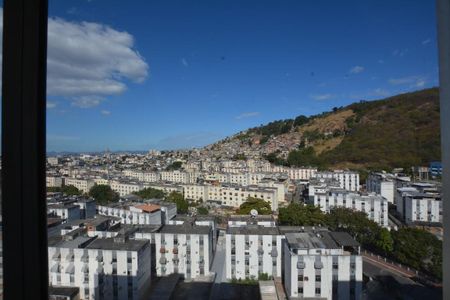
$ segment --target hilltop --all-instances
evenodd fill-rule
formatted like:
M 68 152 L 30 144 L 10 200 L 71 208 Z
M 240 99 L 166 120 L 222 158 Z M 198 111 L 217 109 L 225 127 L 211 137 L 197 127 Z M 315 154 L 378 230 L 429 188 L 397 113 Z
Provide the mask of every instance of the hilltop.
M 334 107 L 331 111 L 308 117 L 302 115 L 292 119 L 274 121 L 262 126 L 248 129 L 205 148 L 220 155 L 226 155 L 239 159 L 262 156 L 274 163 L 295 166 L 316 165 L 322 168 L 389 169 L 396 167 L 406 167 L 427 164 L 433 160 L 440 160 L 440 130 L 439 93 L 437 87 L 414 92 L 406 93 L 375 101 L 362 101 L 343 107 Z

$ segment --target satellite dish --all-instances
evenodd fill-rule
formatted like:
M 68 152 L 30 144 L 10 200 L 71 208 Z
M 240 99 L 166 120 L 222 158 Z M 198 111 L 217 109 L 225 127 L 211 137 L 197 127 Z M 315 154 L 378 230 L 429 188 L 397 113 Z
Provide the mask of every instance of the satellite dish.
M 255 218 L 258 214 L 258 211 L 256 209 L 252 209 L 250 212 L 251 216 Z

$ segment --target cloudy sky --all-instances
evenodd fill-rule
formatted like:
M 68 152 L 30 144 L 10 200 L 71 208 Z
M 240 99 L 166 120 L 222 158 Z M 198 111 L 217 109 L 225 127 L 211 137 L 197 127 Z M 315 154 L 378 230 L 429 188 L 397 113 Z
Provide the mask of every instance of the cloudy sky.
M 411 0 L 335 1 L 182 1 L 50 0 L 48 42 L 48 113 L 47 126 L 49 151 L 144 150 L 152 148 L 167 149 L 201 146 L 241 130 L 277 119 L 290 118 L 302 114 L 309 115 L 364 99 L 377 99 L 402 92 L 436 86 L 438 82 L 435 12 L 434 1 Z

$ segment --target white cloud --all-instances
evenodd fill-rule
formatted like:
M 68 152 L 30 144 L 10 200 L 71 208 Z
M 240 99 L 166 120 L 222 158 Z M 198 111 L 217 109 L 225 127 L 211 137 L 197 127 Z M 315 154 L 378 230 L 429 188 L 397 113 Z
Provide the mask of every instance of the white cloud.
M 49 109 L 55 108 L 57 105 L 57 103 L 56 102 L 47 100 L 46 104 L 46 108 Z
M 242 113 L 234 118 L 240 120 L 241 119 L 253 117 L 258 116 L 261 114 L 258 112 L 244 112 L 246 113 Z
M 427 38 L 429 39 L 427 39 L 423 41 L 422 40 L 422 45 L 426 45 L 430 43 L 431 41 L 431 39 Z
M 188 67 L 189 65 L 186 59 L 184 58 L 181 59 L 181 63 L 182 63 L 184 67 Z
M 427 81 L 425 80 L 427 79 L 421 76 L 405 76 L 407 77 L 393 78 L 389 79 L 388 83 L 389 82 L 392 85 L 408 85 L 411 87 L 418 87 L 416 88 L 424 87 Z
M 102 102 L 106 99 L 105 98 L 97 96 L 82 96 L 78 97 L 74 97 L 71 103 L 72 105 L 73 106 L 81 108 L 89 108 L 97 106 Z
M 101 110 L 101 114 L 107 116 L 111 114 L 111 112 L 107 110 Z
M 333 95 L 328 93 L 328 94 L 311 95 L 310 97 L 314 100 L 318 101 L 322 101 L 330 99 L 334 97 Z
M 148 76 L 148 65 L 134 47 L 134 39 L 132 35 L 124 31 L 119 31 L 103 24 L 87 22 L 72 22 L 59 18 L 49 18 L 48 23 L 47 85 L 47 94 L 52 96 L 67 99 L 76 106 L 91 107 L 102 103 L 98 99 L 105 96 L 116 95 L 124 92 L 127 88 L 127 81 L 139 83 L 144 81 Z M 0 8 L 0 30 L 3 31 L 3 9 Z M 90 97 L 91 101 L 83 100 Z
M 357 74 L 363 72 L 365 68 L 362 66 L 355 66 L 351 68 L 349 72 L 351 73 L 349 74 Z

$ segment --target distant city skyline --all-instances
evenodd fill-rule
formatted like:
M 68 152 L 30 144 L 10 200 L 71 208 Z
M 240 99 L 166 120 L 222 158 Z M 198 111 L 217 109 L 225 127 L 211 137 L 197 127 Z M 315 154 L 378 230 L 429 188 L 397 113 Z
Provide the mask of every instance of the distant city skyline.
M 243 3 L 219 1 L 198 2 L 176 1 L 155 2 L 137 1 L 132 4 L 119 1 L 50 1 L 49 12 L 47 151 L 70 151 L 79 152 L 111 150 L 138 150 L 187 148 L 206 145 L 239 131 L 275 120 L 314 114 L 361 100 L 371 100 L 438 85 L 435 3 L 431 1 L 349 1 L 345 5 L 331 1 L 298 2 L 248 1 Z

